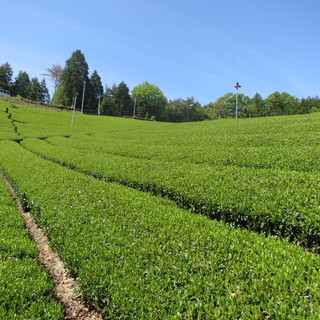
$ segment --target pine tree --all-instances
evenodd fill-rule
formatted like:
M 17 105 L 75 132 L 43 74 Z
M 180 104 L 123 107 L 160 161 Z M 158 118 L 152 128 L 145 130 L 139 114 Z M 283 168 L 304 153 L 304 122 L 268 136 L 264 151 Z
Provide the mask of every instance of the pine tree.
M 30 81 L 29 75 L 25 72 L 19 71 L 18 75 L 15 80 L 14 87 L 14 93 L 15 95 L 19 95 L 24 98 L 27 98 L 29 93 L 29 89 Z
M 99 95 L 101 99 L 104 91 L 100 76 L 96 70 L 94 70 L 89 80 L 89 84 L 86 95 L 87 100 L 86 101 L 85 109 L 92 112 L 96 112 L 98 108 Z
M 9 63 L 7 61 L 6 63 L 1 65 L 0 68 L 0 88 L 10 91 L 12 86 L 12 80 L 13 72 L 11 67 Z
M 76 95 L 78 96 L 77 101 L 77 107 L 80 107 L 82 102 L 82 94 L 84 86 L 85 81 L 87 85 L 89 81 L 88 74 L 88 65 L 85 58 L 84 54 L 79 50 L 77 50 L 72 53 L 72 55 L 66 62 L 65 67 L 61 75 L 60 83 L 56 91 L 55 96 L 56 102 L 66 106 L 71 105 L 73 97 Z

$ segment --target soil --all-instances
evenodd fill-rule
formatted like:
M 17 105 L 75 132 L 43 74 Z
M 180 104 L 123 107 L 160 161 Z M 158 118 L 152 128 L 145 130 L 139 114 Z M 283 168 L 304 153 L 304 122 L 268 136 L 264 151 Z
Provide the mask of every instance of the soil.
M 54 289 L 54 295 L 64 307 L 65 313 L 65 319 L 74 320 L 103 320 L 102 315 L 95 311 L 90 309 L 87 305 L 80 300 L 80 296 L 77 293 L 77 283 L 70 275 L 62 260 L 60 259 L 59 255 L 50 248 L 48 238 L 43 230 L 38 227 L 30 213 L 25 211 L 16 193 L 8 181 L 6 181 L 9 187 L 9 190 L 16 203 L 16 205 L 20 214 L 24 220 L 30 236 L 37 244 L 40 252 L 38 259 L 41 264 L 48 270 L 53 280 L 55 288 Z

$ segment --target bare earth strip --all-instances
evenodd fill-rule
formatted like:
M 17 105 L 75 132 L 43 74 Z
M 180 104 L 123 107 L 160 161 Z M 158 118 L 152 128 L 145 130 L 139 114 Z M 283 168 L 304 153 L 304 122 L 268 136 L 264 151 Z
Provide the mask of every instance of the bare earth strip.
M 41 264 L 44 265 L 51 275 L 55 285 L 54 293 L 57 298 L 64 306 L 66 315 L 64 319 L 75 320 L 103 320 L 102 315 L 94 311 L 90 310 L 80 301 L 75 289 L 77 286 L 76 282 L 69 274 L 63 262 L 59 257 L 57 253 L 52 250 L 49 246 L 49 241 L 43 230 L 37 226 L 30 213 L 25 211 L 16 193 L 8 181 L 6 181 L 9 187 L 9 190 L 16 203 L 16 205 L 20 214 L 24 220 L 27 228 L 32 239 L 37 243 L 40 253 L 38 258 Z

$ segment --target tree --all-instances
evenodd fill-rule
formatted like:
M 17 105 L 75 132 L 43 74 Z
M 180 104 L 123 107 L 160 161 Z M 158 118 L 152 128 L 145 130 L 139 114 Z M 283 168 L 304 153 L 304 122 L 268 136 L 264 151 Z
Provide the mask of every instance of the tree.
M 299 113 L 306 113 L 320 111 L 320 98 L 318 96 L 314 97 L 302 98 L 300 104 L 299 109 Z
M 154 85 L 147 82 L 145 82 L 133 88 L 132 92 L 132 96 L 136 101 L 136 115 L 142 117 L 150 118 L 153 116 L 158 120 L 159 120 L 165 109 L 167 103 L 167 99 L 164 95 L 160 88 Z
M 77 106 L 80 107 L 82 102 L 82 95 L 84 84 L 84 80 L 87 84 L 89 80 L 88 75 L 88 65 L 83 54 L 80 50 L 75 50 L 72 54 L 70 58 L 66 62 L 65 67 L 61 75 L 60 83 L 55 93 L 55 98 L 57 102 L 63 105 L 72 105 L 72 100 L 75 95 L 78 95 Z
M 45 79 L 42 79 L 41 84 L 40 82 L 41 94 L 41 101 L 46 103 L 50 103 L 50 96 L 48 88 L 47 88 Z
M 132 111 L 133 103 L 131 97 L 129 93 L 129 89 L 125 82 L 123 80 L 116 88 L 114 94 L 114 103 L 116 106 L 118 116 L 127 116 L 131 115 Z
M 258 117 L 265 116 L 266 114 L 265 103 L 262 97 L 259 93 L 256 93 L 254 97 L 251 99 L 250 103 L 245 110 L 247 117 Z
M 108 115 L 115 116 L 128 116 L 132 115 L 133 106 L 133 102 L 129 93 L 129 89 L 123 80 L 119 85 L 114 84 L 111 88 L 109 87 L 106 88 L 106 92 L 103 98 L 102 102 L 103 112 Z
M 178 122 L 199 121 L 203 120 L 207 117 L 205 111 L 202 107 L 200 103 L 196 101 L 194 97 L 190 97 L 185 99 L 179 98 L 171 101 L 166 105 L 165 112 L 159 120 L 165 121 L 172 122 Z
M 218 118 L 225 118 L 236 117 L 236 94 L 230 93 L 226 93 L 225 95 L 219 98 L 214 102 L 207 105 L 205 107 L 206 112 L 209 118 L 213 119 Z M 243 94 L 238 94 L 238 117 L 242 118 L 247 116 L 247 110 L 250 104 L 251 99 Z
M 43 79 L 40 83 L 37 77 L 33 78 L 28 82 L 28 81 L 23 82 L 23 77 L 25 77 L 25 75 L 19 80 L 21 80 L 19 86 L 24 86 L 23 90 L 24 89 L 25 89 L 23 93 L 25 95 L 21 95 L 21 91 L 19 88 L 20 92 L 20 95 L 31 100 L 42 102 L 49 102 L 50 100 L 49 92 L 46 86 L 45 80 Z
M 27 95 L 28 99 L 30 99 L 36 101 L 42 101 L 42 89 L 39 81 L 38 78 L 34 77 L 36 78 L 32 78 L 29 84 L 28 97 Z
M 161 118 L 162 121 L 168 122 L 172 122 L 176 123 L 183 122 L 185 119 L 183 109 L 180 104 L 182 99 L 175 99 L 175 100 L 168 101 L 170 102 L 166 105 L 165 111 Z
M 27 98 L 29 93 L 29 89 L 30 81 L 29 75 L 25 72 L 19 71 L 18 75 L 15 80 L 14 85 L 14 94 L 19 95 L 24 98 Z
M 236 115 L 235 114 L 235 99 L 234 94 L 230 93 L 228 93 L 223 96 L 219 98 L 213 103 L 211 105 L 213 113 L 212 117 L 214 118 L 218 117 L 219 118 L 225 118 Z
M 102 97 L 104 92 L 103 87 L 100 76 L 96 70 L 95 69 L 89 80 L 89 82 L 86 96 L 87 98 L 85 106 L 85 109 L 93 112 L 97 112 L 98 106 L 99 97 Z
M 0 66 L 0 88 L 10 91 L 12 86 L 12 80 L 13 72 L 11 67 L 9 63 L 7 62 Z
M 277 91 L 268 96 L 267 100 L 266 98 L 266 103 L 269 110 L 269 115 L 274 116 L 279 115 L 294 114 L 298 103 L 299 103 L 299 99 L 295 98 L 286 92 L 281 93 Z
M 101 101 L 101 110 L 103 114 L 111 116 L 116 116 L 116 112 L 113 101 L 113 97 L 115 90 L 115 85 L 116 87 L 115 83 L 111 88 L 107 86 L 106 85 L 106 89 Z
M 50 68 L 49 68 L 45 70 L 49 73 L 45 74 L 42 75 L 46 76 L 50 76 L 49 77 L 52 81 L 54 84 L 54 90 L 56 90 L 61 81 L 61 77 L 63 70 L 62 66 L 59 64 L 55 64 Z

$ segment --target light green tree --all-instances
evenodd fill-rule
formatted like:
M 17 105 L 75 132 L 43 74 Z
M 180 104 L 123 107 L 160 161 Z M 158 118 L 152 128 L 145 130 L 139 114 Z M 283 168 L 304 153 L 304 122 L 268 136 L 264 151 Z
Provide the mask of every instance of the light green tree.
M 162 92 L 159 87 L 153 84 L 147 83 L 149 82 L 145 82 L 133 88 L 132 93 L 132 98 L 136 100 L 136 115 L 142 117 L 150 118 L 154 116 L 156 120 L 159 120 L 165 109 L 167 103 L 167 99 Z
M 266 100 L 266 104 L 269 111 L 269 115 L 273 116 L 275 115 L 279 115 L 292 114 L 296 108 L 296 106 L 299 102 L 299 99 L 285 92 L 279 93 L 281 92 L 276 91 L 268 96 Z

